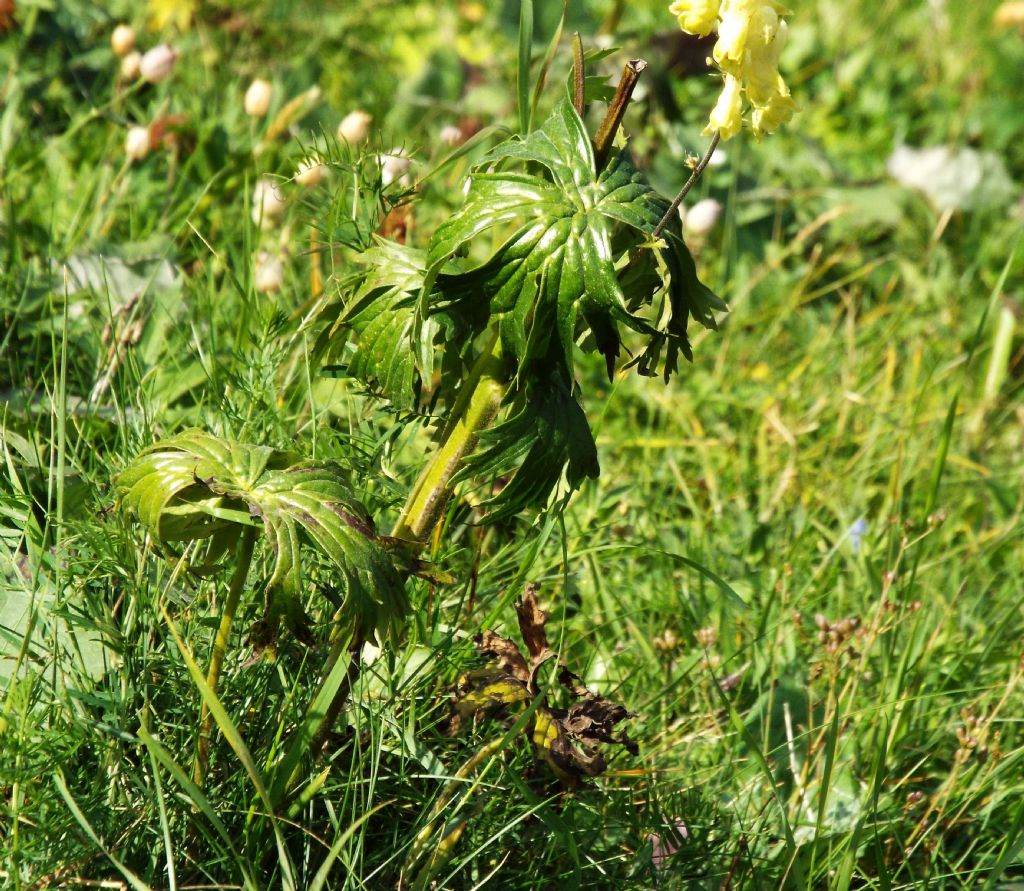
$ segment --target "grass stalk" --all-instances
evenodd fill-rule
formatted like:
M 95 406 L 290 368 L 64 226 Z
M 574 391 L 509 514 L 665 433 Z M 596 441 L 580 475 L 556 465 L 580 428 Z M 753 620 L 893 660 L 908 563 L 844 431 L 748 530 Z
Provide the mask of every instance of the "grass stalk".
M 211 691 L 216 692 L 226 650 L 233 622 L 252 560 L 254 547 L 258 532 L 257 527 L 248 527 L 244 532 L 238 546 L 235 569 L 230 582 L 227 598 L 213 645 L 206 679 Z M 204 699 L 200 713 L 200 730 L 194 774 L 195 784 L 202 786 L 208 764 L 213 726 L 213 717 Z

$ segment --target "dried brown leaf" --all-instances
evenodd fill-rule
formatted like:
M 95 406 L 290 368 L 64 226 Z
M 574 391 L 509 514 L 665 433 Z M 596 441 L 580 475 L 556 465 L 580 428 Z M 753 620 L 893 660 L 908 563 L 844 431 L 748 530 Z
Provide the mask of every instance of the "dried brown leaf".
M 516 644 L 512 641 L 489 630 L 477 635 L 474 642 L 481 654 L 496 659 L 500 668 L 513 678 L 525 684 L 529 684 L 531 680 L 531 670 Z

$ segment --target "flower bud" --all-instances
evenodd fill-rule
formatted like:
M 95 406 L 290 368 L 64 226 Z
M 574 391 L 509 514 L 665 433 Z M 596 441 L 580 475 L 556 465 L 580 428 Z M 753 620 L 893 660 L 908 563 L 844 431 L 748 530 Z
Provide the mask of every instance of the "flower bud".
M 111 35 L 111 46 L 115 54 L 120 57 L 124 57 L 135 49 L 136 35 L 134 29 L 130 26 L 126 24 L 119 24 L 114 29 Z
M 284 269 L 280 258 L 265 251 L 260 251 L 256 258 L 253 281 L 255 289 L 260 293 L 270 294 L 280 291 L 284 278 Z
M 252 208 L 252 216 L 253 222 L 265 229 L 270 227 L 282 217 L 286 206 L 286 200 L 274 181 L 263 176 L 257 182 L 254 189 Z
M 177 51 L 169 44 L 165 43 L 152 48 L 143 55 L 140 62 L 140 73 L 143 79 L 150 83 L 157 83 L 165 79 L 171 74 L 178 56 Z
M 315 158 L 311 157 L 304 160 L 298 165 L 294 180 L 301 185 L 309 187 L 315 186 L 321 182 L 327 173 L 327 167 Z
M 131 162 L 142 160 L 149 153 L 151 146 L 150 136 L 148 128 L 140 126 L 133 126 L 128 129 L 125 144 L 125 152 L 127 159 Z
M 244 97 L 244 109 L 246 114 L 252 117 L 262 117 L 267 114 L 270 104 L 272 93 L 272 87 L 269 82 L 261 78 L 256 78 L 249 86 Z
M 711 197 L 700 201 L 693 205 L 686 213 L 683 225 L 685 234 L 696 237 L 705 237 L 715 228 L 723 210 L 721 203 Z
M 338 126 L 337 133 L 339 139 L 353 145 L 364 141 L 368 134 L 372 116 L 361 110 L 355 110 L 346 115 Z
M 120 70 L 121 78 L 127 81 L 135 81 L 140 75 L 140 70 L 142 55 L 136 50 L 132 50 L 122 57 L 121 61 Z
M 439 134 L 440 142 L 449 148 L 453 148 L 462 144 L 464 140 L 464 136 L 461 129 L 457 126 L 448 125 L 442 128 Z
M 408 172 L 411 166 L 411 160 L 406 157 L 403 149 L 397 148 L 386 154 L 377 157 L 381 166 L 381 177 L 383 185 L 387 186 L 398 180 L 404 185 L 409 185 Z

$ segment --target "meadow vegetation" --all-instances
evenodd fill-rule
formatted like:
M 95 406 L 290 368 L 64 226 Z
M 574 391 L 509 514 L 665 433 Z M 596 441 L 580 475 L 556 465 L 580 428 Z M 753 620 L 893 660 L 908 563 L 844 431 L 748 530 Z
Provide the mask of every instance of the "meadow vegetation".
M 655 191 L 636 219 L 656 220 L 709 142 L 702 132 L 722 82 L 704 68 L 710 45 L 681 35 L 666 3 L 571 0 L 561 32 L 562 4 L 164 0 L 19 2 L 0 7 L 0 886 L 24 890 L 90 883 L 137 888 L 869 889 L 1024 887 L 1024 209 L 1024 31 L 997 1 L 806 0 L 794 5 L 782 66 L 797 109 L 791 122 L 759 142 L 748 131 L 724 143 L 684 203 L 704 210 L 681 228 L 707 291 L 688 290 L 690 362 L 667 309 L 612 342 L 599 308 L 584 306 L 579 329 L 489 328 L 456 288 L 502 241 L 515 220 L 495 217 L 480 246 L 479 163 L 508 137 L 554 117 L 573 129 L 573 31 L 586 51 L 586 131 L 594 135 L 626 61 L 646 60 L 618 138 Z M 435 517 L 418 526 L 403 507 L 464 391 L 448 387 L 501 361 L 506 413 L 544 406 L 510 451 L 486 436 Z M 542 740 L 580 699 L 623 710 L 568 762 Z M 179 460 L 171 519 L 131 489 L 145 471 L 169 479 Z M 365 333 L 393 318 L 392 300 L 416 353 Z M 111 35 L 130 22 L 140 54 L 169 43 L 169 58 L 136 58 Z M 513 146 L 518 182 L 544 176 L 544 161 Z M 639 228 L 620 249 L 612 279 L 647 248 Z M 648 297 L 667 274 L 652 262 L 629 280 Z M 295 507 L 284 475 L 298 467 L 311 500 Z M 942 151 L 905 174 L 900 146 Z M 437 318 L 416 315 L 432 287 L 449 301 Z M 194 454 L 221 467 L 206 484 Z M 679 371 L 662 379 L 674 343 Z M 376 234 L 409 250 L 387 253 Z M 207 672 L 221 643 L 223 668 Z

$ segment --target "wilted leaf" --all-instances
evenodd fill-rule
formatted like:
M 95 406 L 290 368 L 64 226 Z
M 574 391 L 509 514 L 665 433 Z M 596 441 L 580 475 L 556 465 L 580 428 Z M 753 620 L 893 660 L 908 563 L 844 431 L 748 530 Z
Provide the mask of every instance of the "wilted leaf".
M 536 760 L 544 762 L 564 785 L 572 787 L 605 771 L 606 761 L 596 746 L 601 743 L 622 745 L 635 756 L 639 750 L 626 734 L 614 735 L 615 726 L 630 715 L 625 708 L 589 691 L 561 661 L 558 681 L 575 701 L 567 710 L 552 707 L 546 695 L 526 726 Z M 481 654 L 496 660 L 497 664 L 469 672 L 461 678 L 455 696 L 450 732 L 458 732 L 465 720 L 496 714 L 506 714 L 513 718 L 536 697 L 535 681 L 537 668 L 554 654 L 548 644 L 545 625 L 550 616 L 539 606 L 534 585 L 528 585 L 516 607 L 520 628 L 530 656 L 529 663 L 514 642 L 489 630 L 477 636 L 476 645 Z

